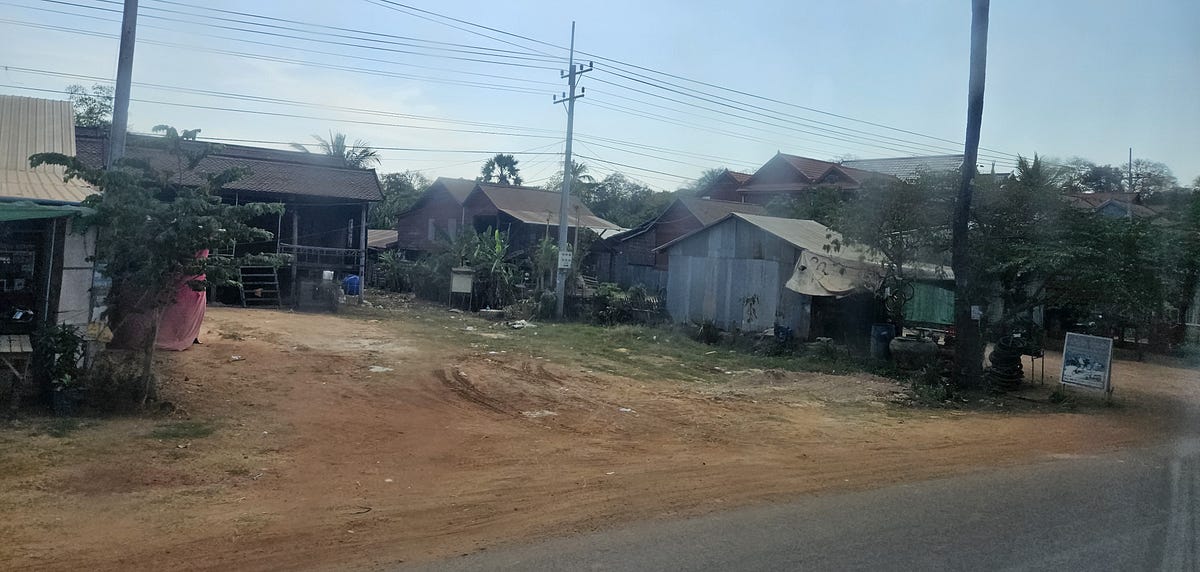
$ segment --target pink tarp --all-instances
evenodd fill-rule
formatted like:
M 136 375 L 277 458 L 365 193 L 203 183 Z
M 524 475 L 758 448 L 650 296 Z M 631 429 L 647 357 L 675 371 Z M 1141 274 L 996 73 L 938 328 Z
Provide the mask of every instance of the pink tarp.
M 206 292 L 193 290 L 187 283 L 193 280 L 205 280 L 205 275 L 182 278 L 177 284 L 174 303 L 167 307 L 162 314 L 155 346 L 160 349 L 179 351 L 189 349 L 197 338 L 204 318 L 206 306 Z M 204 250 L 197 254 L 197 258 L 208 258 L 209 250 Z

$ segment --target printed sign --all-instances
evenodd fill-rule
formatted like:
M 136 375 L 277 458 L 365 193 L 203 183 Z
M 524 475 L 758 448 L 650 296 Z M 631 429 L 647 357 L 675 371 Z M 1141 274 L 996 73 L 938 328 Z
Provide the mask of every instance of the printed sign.
M 1062 384 L 1098 390 L 1109 391 L 1111 380 L 1112 342 L 1110 338 L 1099 337 L 1069 332 L 1066 336 L 1063 352 L 1063 366 L 1061 378 Z
M 572 252 L 568 250 L 569 251 L 563 251 L 559 253 L 558 264 L 558 269 L 570 269 L 572 266 Z

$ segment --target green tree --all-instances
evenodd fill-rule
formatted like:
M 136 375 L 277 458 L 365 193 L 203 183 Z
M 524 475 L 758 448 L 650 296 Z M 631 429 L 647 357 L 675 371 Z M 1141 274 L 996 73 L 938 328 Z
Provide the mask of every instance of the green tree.
M 718 167 L 705 170 L 697 179 L 680 188 L 678 192 L 685 196 L 693 196 L 706 190 L 710 187 L 728 170 L 724 167 Z
M 1125 192 L 1127 179 L 1125 172 L 1120 168 L 1109 165 L 1098 165 L 1084 159 L 1076 157 L 1068 160 L 1062 168 L 1063 172 L 1063 181 L 1062 185 L 1065 192 L 1072 193 L 1110 193 Z
M 832 187 L 821 187 L 796 195 L 774 197 L 765 207 L 767 214 L 774 216 L 817 221 L 827 226 L 833 226 L 839 220 L 844 199 L 841 191 Z
M 413 205 L 420 197 L 431 183 L 424 175 L 416 171 L 407 171 L 399 173 L 388 173 L 381 176 L 380 180 L 383 191 L 383 200 L 372 206 L 369 219 L 369 228 L 376 229 L 395 229 L 398 220 L 398 216 Z
M 631 228 L 653 218 L 663 211 L 674 199 L 675 193 L 658 192 L 618 172 L 612 173 L 593 185 L 584 185 L 586 192 L 579 196 L 581 200 L 595 215 L 626 228 Z
M 1140 193 L 1142 197 L 1147 198 L 1159 193 L 1169 192 L 1175 188 L 1179 182 L 1170 169 L 1163 163 L 1146 159 L 1135 159 L 1132 164 L 1132 183 L 1130 191 Z
M 107 301 L 107 318 L 114 332 L 114 345 L 141 348 L 142 402 L 156 398 L 156 385 L 152 367 L 159 320 L 165 308 L 172 303 L 180 279 L 204 275 L 208 278 L 189 280 L 190 287 L 200 290 L 211 284 L 231 283 L 241 260 L 224 257 L 197 258 L 198 253 L 207 249 L 230 250 L 234 243 L 271 239 L 271 233 L 248 225 L 255 216 L 282 213 L 282 205 L 257 203 L 230 205 L 222 202 L 216 191 L 245 174 L 241 169 L 206 175 L 198 184 L 183 184 L 183 177 L 154 171 L 144 164 L 125 159 L 109 170 L 90 169 L 76 159 L 55 153 L 42 153 L 29 158 L 32 166 L 49 164 L 65 166 L 67 178 L 81 178 L 100 190 L 82 203 L 92 211 L 83 217 L 82 224 L 98 228 L 96 258 L 112 282 Z M 183 150 L 194 148 L 194 144 L 186 146 L 175 128 L 157 127 L 165 135 L 159 143 L 193 169 L 210 146 L 204 146 L 205 151 L 192 151 L 183 159 Z M 142 328 L 132 325 L 142 321 Z
M 78 84 L 73 84 L 65 87 L 74 111 L 76 125 L 82 127 L 99 127 L 106 128 L 111 125 L 111 119 L 114 94 L 114 87 L 101 84 L 94 84 L 90 89 Z
M 572 161 L 572 170 L 573 176 L 571 186 L 571 194 L 575 196 L 585 197 L 590 193 L 592 188 L 596 185 L 596 179 L 590 174 L 588 165 L 583 163 Z M 564 180 L 563 172 L 561 169 L 548 179 L 543 188 L 552 192 L 561 192 L 563 180 Z
M 364 169 L 380 163 L 380 157 L 377 151 L 370 146 L 367 142 L 361 139 L 357 140 L 351 145 L 347 145 L 347 136 L 343 133 L 335 133 L 331 131 L 328 140 L 316 134 L 312 136 L 321 152 L 326 155 L 337 159 L 341 166 L 348 168 L 359 168 Z M 291 147 L 297 150 L 307 153 L 311 152 L 306 145 L 292 142 Z
M 522 185 L 522 180 L 518 166 L 519 161 L 511 154 L 497 154 L 485 162 L 481 169 L 481 175 L 478 180 L 484 182 L 497 183 L 503 185 Z

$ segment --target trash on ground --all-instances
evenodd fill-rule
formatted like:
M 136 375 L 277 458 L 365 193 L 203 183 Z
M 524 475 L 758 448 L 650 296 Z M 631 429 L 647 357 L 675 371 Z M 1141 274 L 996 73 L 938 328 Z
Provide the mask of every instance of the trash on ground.
M 624 413 L 635 413 L 635 410 L 631 408 L 625 407 L 620 407 L 619 406 L 618 411 Z
M 532 328 L 536 327 L 536 325 L 523 319 L 508 323 L 508 326 L 513 329 L 519 329 Z
M 523 411 L 522 415 L 528 418 L 532 419 L 551 416 L 555 416 L 559 415 L 555 412 L 547 410 L 536 410 L 532 411 Z
M 230 359 L 231 362 L 236 361 L 243 361 L 245 358 L 243 356 L 237 355 L 232 355 Z
M 393 368 L 381 366 L 373 365 L 367 369 L 372 373 L 380 373 L 393 371 Z

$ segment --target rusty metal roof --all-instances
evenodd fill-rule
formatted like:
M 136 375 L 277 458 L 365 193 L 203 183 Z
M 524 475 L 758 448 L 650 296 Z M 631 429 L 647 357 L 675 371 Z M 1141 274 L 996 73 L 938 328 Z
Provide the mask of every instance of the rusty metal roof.
M 558 225 L 561 196 L 558 192 L 551 192 L 531 187 L 509 186 L 487 183 L 477 183 L 475 192 L 484 195 L 497 209 L 524 223 Z M 575 197 L 571 197 L 568 215 L 568 226 L 582 226 L 598 232 L 603 236 L 606 231 L 623 230 L 620 226 L 598 217 Z
M 63 182 L 64 168 L 55 166 L 42 166 L 35 169 L 29 166 L 29 157 L 36 153 L 55 152 L 70 156 L 76 155 L 73 111 L 70 102 L 16 96 L 0 95 L 0 199 L 12 199 L 72 203 L 78 203 L 93 192 L 90 186 L 79 180 Z
M 240 146 L 221 146 L 219 150 L 203 158 L 195 169 L 182 175 L 183 184 L 195 185 L 205 183 L 207 175 L 220 173 L 232 168 L 242 167 L 249 170 L 249 174 L 224 186 L 225 190 L 255 192 L 369 201 L 382 201 L 382 191 L 374 169 L 355 169 L 328 165 L 328 160 L 318 154 Z M 178 159 L 159 145 L 163 137 L 130 134 L 127 139 L 126 158 L 144 161 L 159 172 L 174 172 L 180 168 Z M 78 158 L 93 168 L 102 166 L 107 137 L 97 131 L 80 129 L 78 133 Z M 184 142 L 185 146 L 200 149 L 201 142 Z
M 398 232 L 394 229 L 368 229 L 367 234 L 367 246 L 371 248 L 376 248 L 385 249 L 390 248 L 398 242 Z

